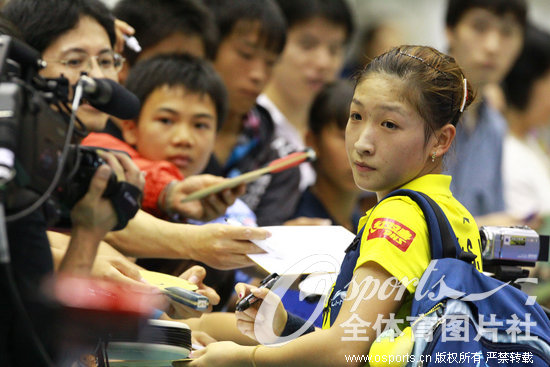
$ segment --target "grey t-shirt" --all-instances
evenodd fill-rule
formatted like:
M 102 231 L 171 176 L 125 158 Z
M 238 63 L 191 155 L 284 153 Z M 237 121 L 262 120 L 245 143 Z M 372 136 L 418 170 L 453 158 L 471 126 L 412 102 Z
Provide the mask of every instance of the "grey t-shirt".
M 460 121 L 457 127 L 457 133 L 454 144 L 446 158 L 445 163 L 446 173 L 452 176 L 451 190 L 456 198 L 475 216 L 483 215 L 505 210 L 505 205 L 503 191 L 502 162 L 503 141 L 507 130 L 507 125 L 503 116 L 484 101 L 478 110 L 478 121 L 473 131 L 467 131 L 464 125 L 464 121 Z

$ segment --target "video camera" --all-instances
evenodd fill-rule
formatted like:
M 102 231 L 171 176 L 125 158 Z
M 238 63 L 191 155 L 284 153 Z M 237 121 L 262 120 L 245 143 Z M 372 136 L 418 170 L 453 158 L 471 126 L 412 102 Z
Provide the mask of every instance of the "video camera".
M 79 146 L 78 141 L 86 132 L 85 128 L 71 112 L 69 105 L 70 86 L 67 78 L 46 79 L 38 75 L 38 71 L 46 65 L 36 50 L 8 36 L 2 35 L 0 39 L 0 186 L 7 194 L 4 198 L 8 221 L 15 220 L 31 212 L 44 203 L 48 203 L 49 223 L 61 227 L 70 226 L 69 212 L 74 205 L 87 191 L 91 180 L 97 168 L 105 163 L 93 148 Z M 110 113 L 113 108 L 122 102 L 127 107 L 121 107 L 123 114 L 139 113 L 139 102 L 135 96 L 114 82 L 104 79 L 95 79 L 83 76 L 93 90 L 86 96 L 93 100 L 93 93 L 98 94 L 97 104 L 90 103 L 100 110 Z M 114 230 L 123 228 L 139 209 L 141 192 L 138 188 L 125 182 L 117 182 L 116 177 L 113 173 L 103 197 L 110 198 L 119 220 Z M 122 89 L 125 100 L 117 101 Z M 79 123 L 81 128 L 73 130 L 75 122 Z
M 493 272 L 498 279 L 505 280 L 514 280 L 518 278 L 523 278 L 528 276 L 528 270 L 519 267 L 534 267 L 537 261 L 543 262 L 547 262 L 549 258 L 549 236 L 544 235 L 540 235 L 534 230 L 527 226 L 481 226 L 480 231 L 483 265 L 485 270 Z

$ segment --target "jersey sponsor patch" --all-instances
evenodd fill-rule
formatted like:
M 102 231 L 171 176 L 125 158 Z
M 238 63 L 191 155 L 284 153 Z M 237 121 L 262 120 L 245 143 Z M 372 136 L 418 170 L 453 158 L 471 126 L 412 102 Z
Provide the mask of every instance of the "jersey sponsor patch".
M 383 238 L 387 240 L 399 249 L 404 252 L 408 249 L 417 234 L 409 228 L 398 221 L 388 218 L 376 218 L 373 222 L 369 230 L 367 240 L 378 238 Z

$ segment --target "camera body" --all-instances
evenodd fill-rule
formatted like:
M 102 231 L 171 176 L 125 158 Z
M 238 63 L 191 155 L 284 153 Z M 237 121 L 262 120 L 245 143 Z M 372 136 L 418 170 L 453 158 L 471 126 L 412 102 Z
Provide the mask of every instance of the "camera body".
M 523 265 L 527 266 L 532 265 L 538 261 L 548 261 L 548 246 L 549 248 L 548 236 L 539 235 L 536 231 L 526 226 L 481 226 L 480 233 L 482 249 L 482 256 L 484 264 L 490 264 L 499 263 L 511 265 Z
M 70 215 L 70 211 L 74 206 L 87 192 L 92 178 L 99 167 L 107 163 L 98 155 L 97 150 L 106 150 L 105 148 L 71 145 L 69 148 L 68 158 L 64 168 L 64 176 L 63 181 L 51 195 L 54 200 L 55 212 L 53 216 L 56 227 L 67 228 L 71 227 Z M 101 197 L 108 198 L 113 198 L 117 193 L 119 186 L 115 175 L 112 171 L 106 187 Z
M 103 148 L 99 148 L 84 146 L 70 145 L 69 157 L 65 169 L 67 175 L 65 184 L 58 187 L 56 194 L 60 201 L 65 205 L 71 208 L 86 194 L 91 180 L 97 169 L 106 162 L 100 157 L 96 151 L 97 149 L 106 150 Z M 106 188 L 102 196 L 107 198 L 112 196 L 116 193 L 117 187 L 117 179 L 113 172 L 110 177 Z
M 49 204 L 46 210 L 50 224 L 64 228 L 70 226 L 70 210 L 86 193 L 97 168 L 106 162 L 95 151 L 100 148 L 78 146 L 79 137 L 68 134 L 71 116 L 69 106 L 69 83 L 66 78 L 48 79 L 42 78 L 38 73 L 42 63 L 39 52 L 7 36 L 0 35 L 0 178 L 8 177 L 7 173 L 15 171 L 15 176 L 9 178 L 5 190 L 4 199 L 8 222 L 10 217 L 22 213 L 34 203 L 43 200 Z M 125 182 L 118 182 L 113 172 L 102 196 L 110 199 L 118 217 L 118 223 L 115 229 L 122 229 L 139 209 L 141 192 L 138 188 Z

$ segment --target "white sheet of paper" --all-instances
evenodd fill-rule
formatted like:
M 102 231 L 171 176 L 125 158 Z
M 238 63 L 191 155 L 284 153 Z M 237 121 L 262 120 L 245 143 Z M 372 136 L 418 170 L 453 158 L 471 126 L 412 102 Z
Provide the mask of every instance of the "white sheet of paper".
M 272 236 L 265 240 L 252 240 L 255 244 L 268 253 L 262 254 L 254 254 L 248 255 L 251 259 L 268 272 L 281 274 L 309 274 L 314 272 L 327 273 L 337 273 L 345 254 L 345 250 L 353 240 L 355 236 L 352 232 L 341 226 L 268 226 L 263 228 L 271 232 Z

